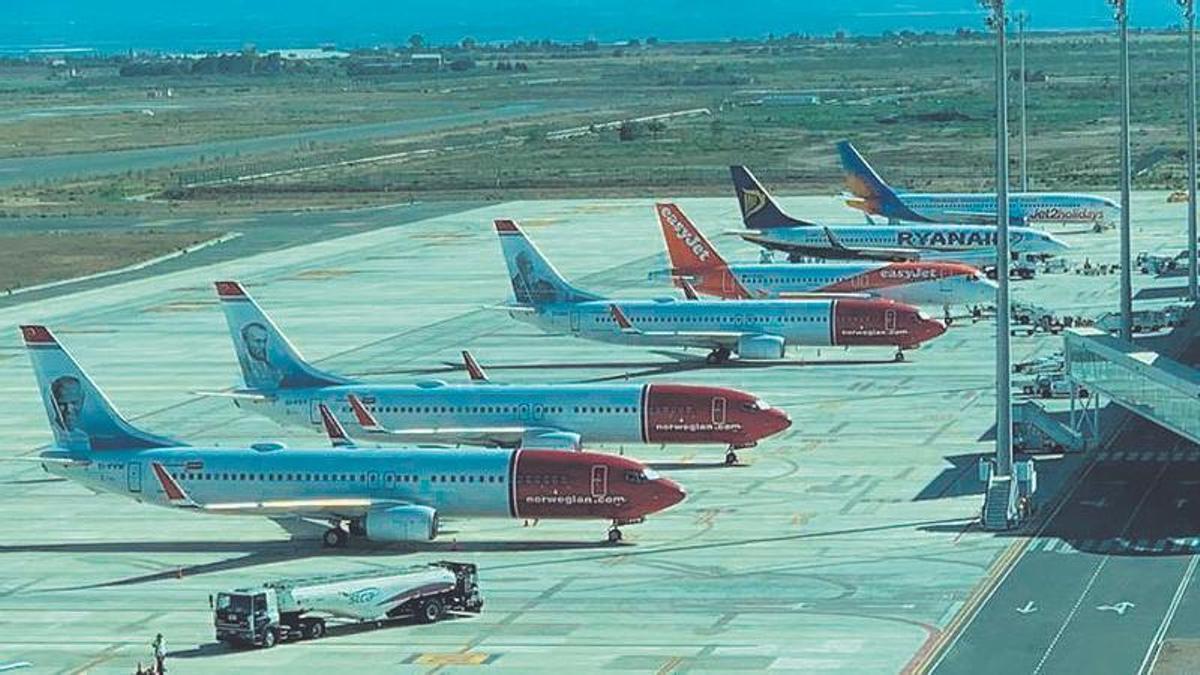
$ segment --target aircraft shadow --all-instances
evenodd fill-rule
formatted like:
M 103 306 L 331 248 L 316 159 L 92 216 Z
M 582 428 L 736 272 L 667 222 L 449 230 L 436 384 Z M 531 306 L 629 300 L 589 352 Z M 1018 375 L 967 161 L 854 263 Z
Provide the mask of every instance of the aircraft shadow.
M 369 621 L 341 623 L 335 622 L 327 624 L 326 637 L 347 637 L 379 630 L 407 627 L 421 624 L 413 617 L 405 616 L 380 622 Z M 196 659 L 216 657 L 248 651 L 251 647 L 241 648 L 218 642 L 214 642 L 195 646 L 191 649 L 168 652 L 168 659 Z M 442 623 L 466 619 L 468 615 L 460 615 L 449 611 L 440 622 Z
M 598 538 L 592 541 L 466 541 L 438 541 L 420 544 L 377 544 L 369 542 L 355 542 L 343 549 L 324 548 L 319 540 L 298 539 L 274 542 L 189 541 L 181 542 L 104 542 L 0 546 L 0 556 L 9 553 L 68 553 L 81 554 L 104 553 L 230 553 L 232 557 L 212 562 L 174 567 L 155 572 L 95 583 L 42 589 L 38 592 L 59 592 L 128 586 L 313 558 L 351 556 L 396 556 L 435 552 L 445 554 L 491 552 L 531 552 L 622 548 L 633 544 L 622 542 L 614 544 Z
M 37 479 L 31 479 L 6 481 L 2 484 L 11 485 L 30 485 L 52 483 L 68 482 L 66 478 L 39 478 Z
M 736 464 L 727 464 L 723 461 L 717 462 L 707 462 L 703 463 L 693 462 L 643 462 L 647 467 L 655 470 L 668 471 L 677 471 L 700 470 L 744 468 L 748 466 L 740 463 Z

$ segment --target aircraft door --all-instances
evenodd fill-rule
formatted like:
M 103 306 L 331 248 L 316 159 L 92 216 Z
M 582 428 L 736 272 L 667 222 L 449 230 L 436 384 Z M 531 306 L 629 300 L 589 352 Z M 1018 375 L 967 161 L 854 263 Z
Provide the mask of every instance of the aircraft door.
M 518 407 L 519 417 L 523 420 L 527 420 L 531 419 L 531 406 L 528 404 L 520 404 Z
M 734 279 L 732 273 L 728 271 L 724 271 L 722 274 L 722 289 L 725 294 L 733 292 L 735 287 L 734 284 Z
M 320 416 L 319 407 L 320 401 L 313 399 L 309 401 L 310 423 L 317 425 L 322 425 L 323 423 Z M 335 409 L 331 407 L 331 413 L 336 413 Z
M 576 310 L 571 310 L 569 313 L 569 322 L 571 333 L 580 333 L 580 312 Z
M 369 472 L 367 475 L 367 487 L 373 489 L 379 487 L 379 474 L 376 472 Z
M 892 332 L 896 331 L 896 312 L 892 309 L 885 310 L 885 331 Z
M 711 416 L 711 420 L 714 425 L 724 425 L 726 422 L 727 401 L 725 397 L 714 397 L 712 401 Z
M 533 405 L 532 408 L 532 418 L 536 421 L 544 419 L 545 408 L 541 405 Z
M 592 466 L 591 477 L 591 496 L 595 498 L 604 498 L 607 494 L 608 472 L 608 467 L 601 465 Z
M 138 493 L 142 492 L 142 474 L 141 470 L 142 466 L 140 462 L 132 461 L 127 466 L 127 487 L 129 492 Z

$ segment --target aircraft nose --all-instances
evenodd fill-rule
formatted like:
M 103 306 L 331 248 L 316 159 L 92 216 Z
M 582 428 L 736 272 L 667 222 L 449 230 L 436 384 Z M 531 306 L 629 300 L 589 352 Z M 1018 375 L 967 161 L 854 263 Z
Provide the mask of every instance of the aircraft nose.
M 924 342 L 930 340 L 939 336 L 946 332 L 947 328 L 946 324 L 942 321 L 937 319 L 923 319 L 918 330 L 919 338 L 919 342 Z
M 770 436 L 781 432 L 787 429 L 793 424 L 789 414 L 785 411 L 779 408 L 772 407 L 766 411 L 767 421 L 767 431 L 764 436 Z
M 683 501 L 686 497 L 686 490 L 673 480 L 665 478 L 660 478 L 655 481 L 655 492 L 656 510 L 660 511 L 671 507 Z

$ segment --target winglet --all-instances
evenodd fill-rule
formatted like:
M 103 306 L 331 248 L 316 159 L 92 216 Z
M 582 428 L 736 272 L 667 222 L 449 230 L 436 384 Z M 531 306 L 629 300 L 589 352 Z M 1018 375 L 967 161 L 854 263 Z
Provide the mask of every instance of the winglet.
M 171 505 L 186 508 L 194 508 L 198 506 L 188 495 L 166 468 L 159 462 L 151 462 L 151 467 L 166 497 Z
M 334 448 L 351 448 L 355 447 L 355 443 L 349 438 L 341 424 L 324 403 L 319 403 L 318 407 L 326 433 L 330 440 L 331 444 Z
M 618 306 L 615 304 L 610 304 L 610 312 L 619 329 L 624 333 L 636 333 L 640 332 L 633 325 Z
M 828 226 L 822 226 L 825 235 L 831 246 L 832 247 L 839 250 L 845 250 L 846 248 L 842 242 L 832 231 Z
M 684 278 L 676 278 L 676 282 L 683 291 L 686 299 L 689 300 L 698 300 L 699 296 L 696 290 L 688 280 Z
M 383 429 L 373 415 L 355 394 L 348 394 L 347 397 L 359 426 L 368 431 L 382 431 Z
M 463 350 L 461 353 L 467 371 L 471 380 L 477 382 L 490 382 L 486 372 L 473 356 L 468 350 Z

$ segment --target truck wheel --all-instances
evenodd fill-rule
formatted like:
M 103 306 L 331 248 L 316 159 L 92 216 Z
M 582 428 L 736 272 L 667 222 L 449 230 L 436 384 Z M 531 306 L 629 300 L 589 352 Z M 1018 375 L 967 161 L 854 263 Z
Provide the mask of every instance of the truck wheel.
M 319 639 L 325 635 L 326 628 L 324 620 L 320 619 L 317 619 L 312 621 L 306 626 L 305 637 L 311 640 Z
M 445 615 L 445 607 L 441 600 L 434 598 L 430 598 L 423 603 L 420 608 L 418 614 L 418 618 L 425 623 L 434 623 L 440 620 Z
M 268 629 L 265 633 L 262 640 L 262 647 L 266 649 L 272 648 L 276 644 L 277 638 L 276 633 L 274 629 Z

